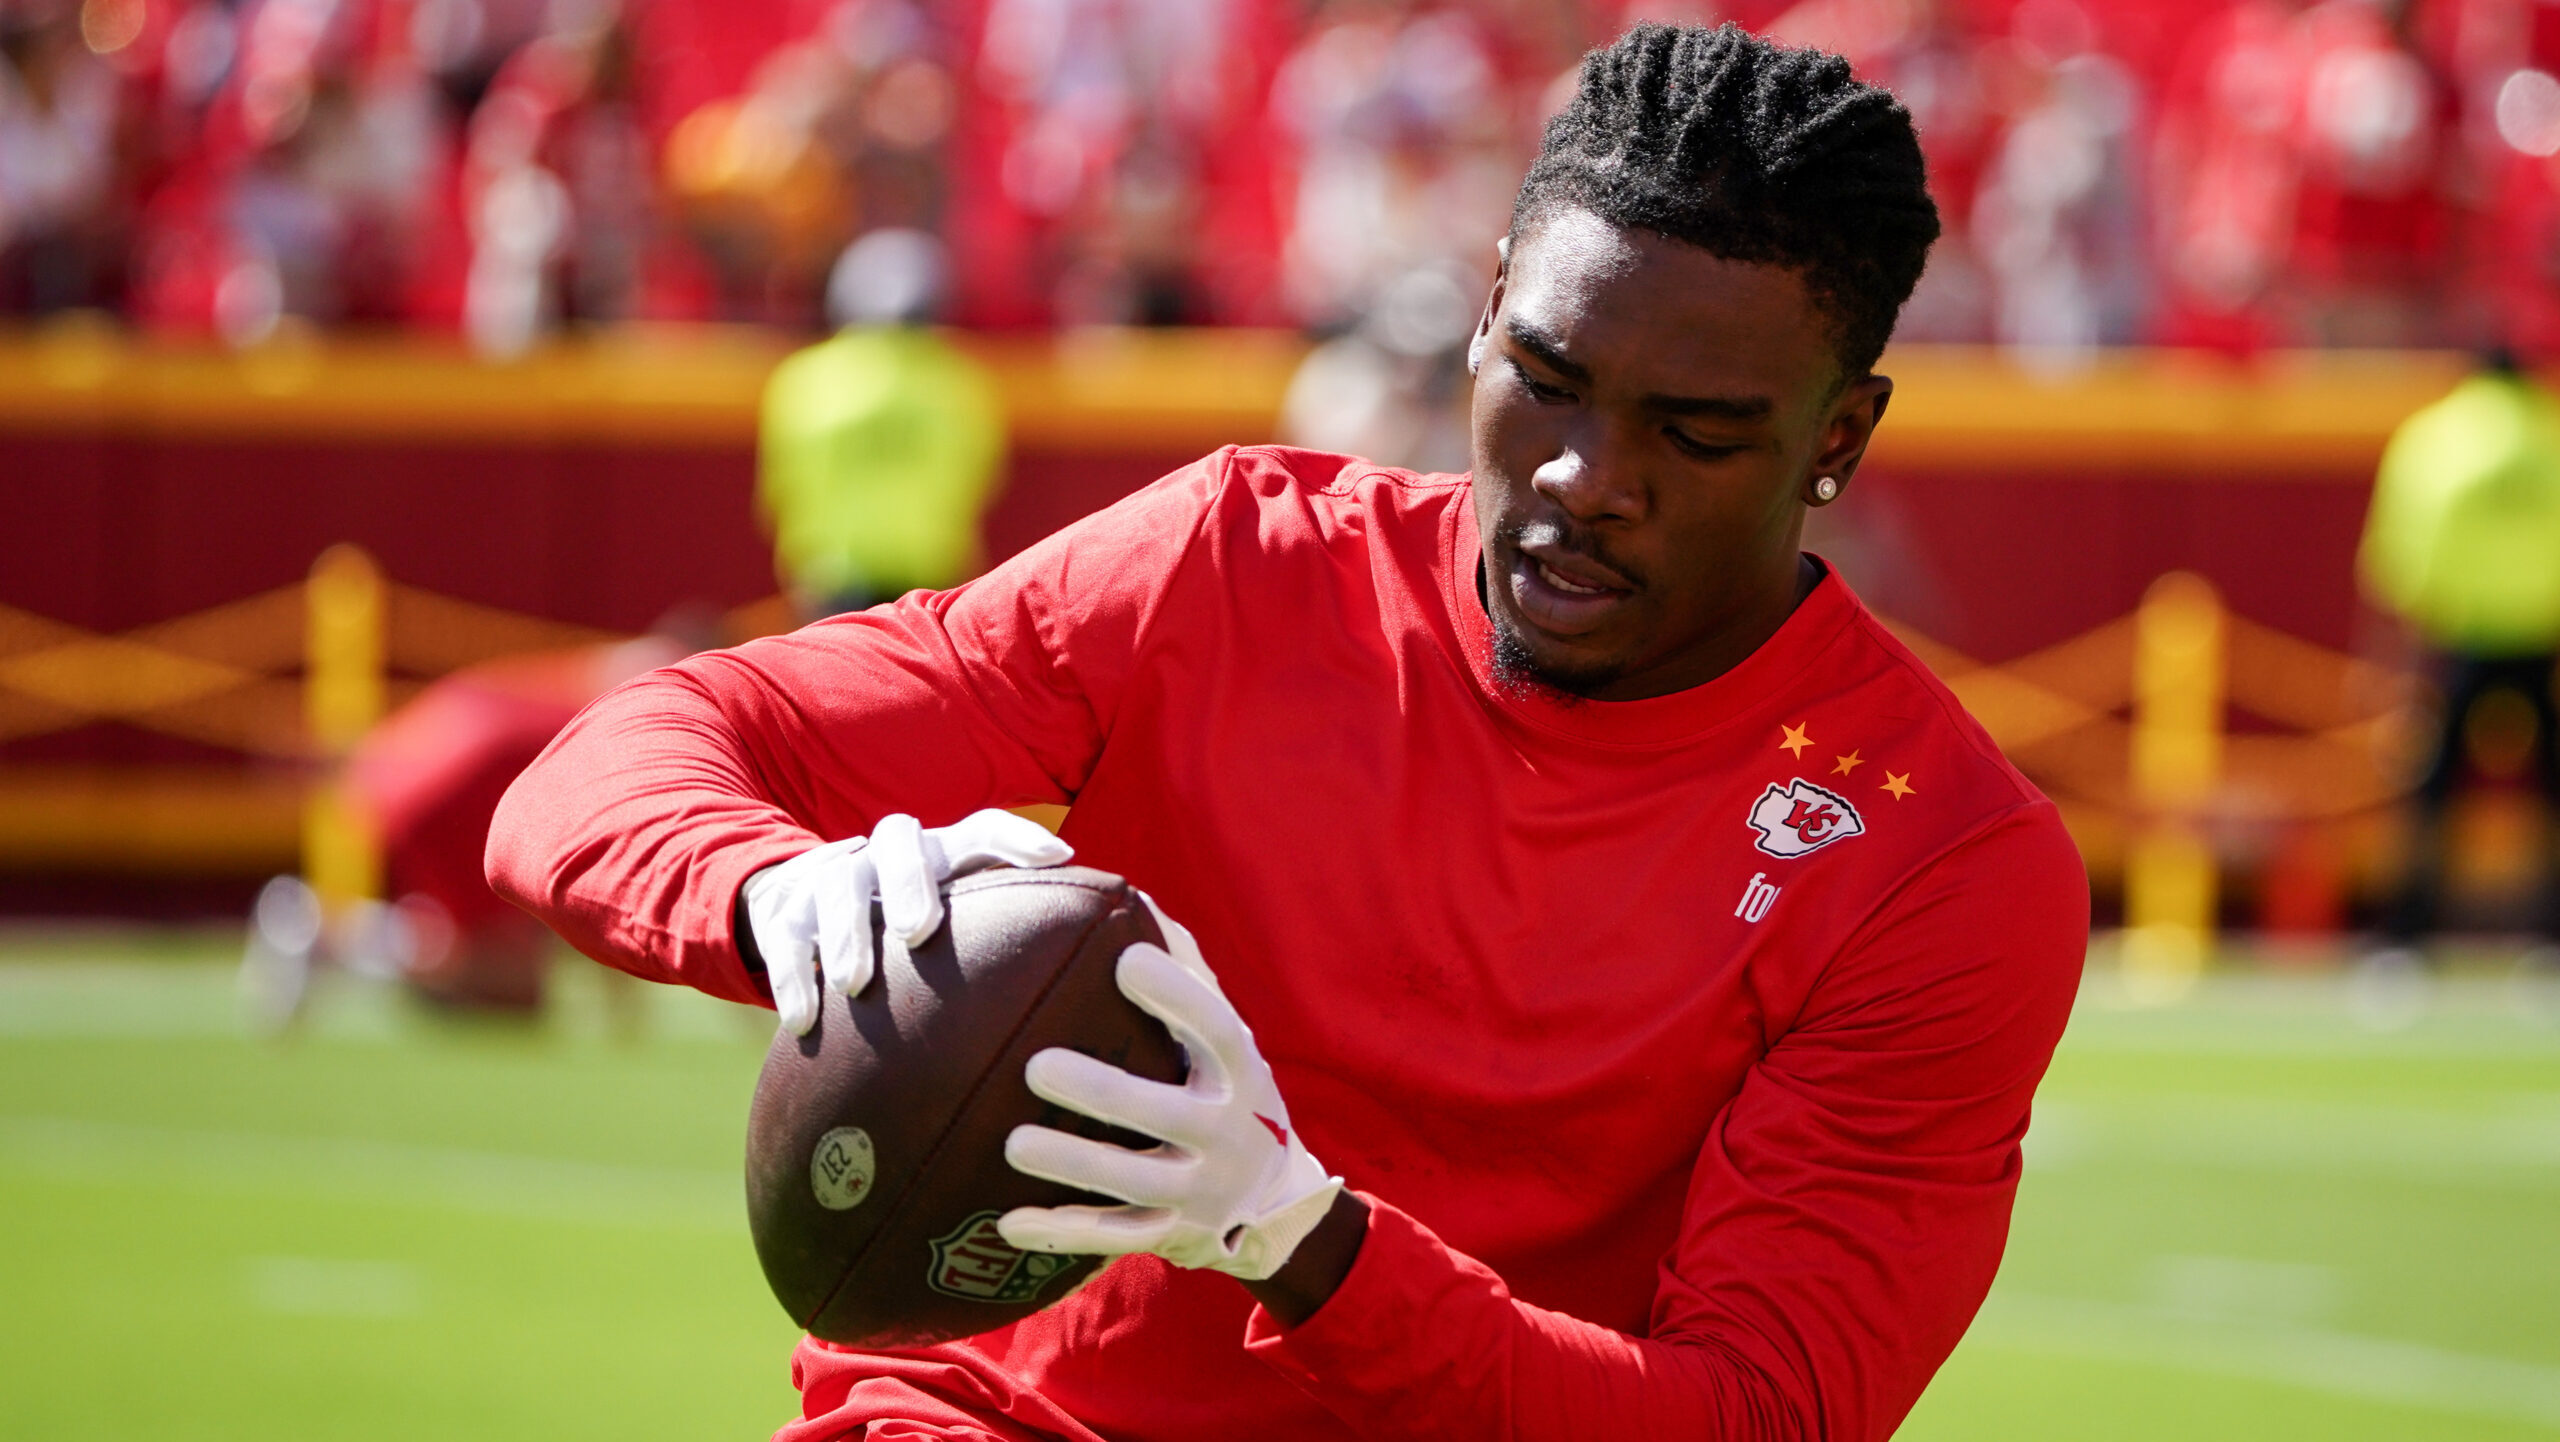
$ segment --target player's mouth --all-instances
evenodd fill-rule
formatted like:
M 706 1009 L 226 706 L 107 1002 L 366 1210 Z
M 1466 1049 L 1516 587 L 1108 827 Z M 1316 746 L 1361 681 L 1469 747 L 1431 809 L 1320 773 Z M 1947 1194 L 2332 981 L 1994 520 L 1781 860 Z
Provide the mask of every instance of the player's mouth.
M 1617 571 L 1588 557 L 1547 544 L 1527 544 L 1516 549 L 1509 575 L 1511 595 L 1522 617 L 1541 630 L 1560 637 L 1578 636 L 1593 631 L 1614 617 L 1633 594 L 1633 585 Z

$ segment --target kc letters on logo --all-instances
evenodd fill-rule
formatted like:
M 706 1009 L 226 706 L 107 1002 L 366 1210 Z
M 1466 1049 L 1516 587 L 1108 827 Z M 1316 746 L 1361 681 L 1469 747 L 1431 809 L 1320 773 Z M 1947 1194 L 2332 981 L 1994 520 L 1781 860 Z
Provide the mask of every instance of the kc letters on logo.
M 1844 838 L 1862 834 L 1864 822 L 1847 799 L 1798 777 L 1783 787 L 1772 783 L 1749 811 L 1748 824 L 1758 835 L 1756 847 L 1764 853 L 1781 858 L 1799 857 Z

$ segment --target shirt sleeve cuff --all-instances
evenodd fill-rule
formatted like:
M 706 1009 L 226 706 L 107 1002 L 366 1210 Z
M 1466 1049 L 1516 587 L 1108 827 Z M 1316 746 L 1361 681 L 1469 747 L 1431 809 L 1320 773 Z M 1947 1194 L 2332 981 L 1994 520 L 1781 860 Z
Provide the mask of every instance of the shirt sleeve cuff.
M 761 971 L 748 969 L 735 941 L 736 899 L 747 878 L 761 869 L 795 857 L 819 842 L 809 834 L 785 834 L 724 846 L 705 860 L 692 890 L 694 902 L 708 913 L 699 917 L 695 942 L 685 960 L 683 982 L 720 999 L 772 1008 L 770 985 Z
M 1484 1265 L 1454 1252 L 1418 1221 L 1362 1191 L 1371 1213 L 1361 1248 L 1341 1286 L 1312 1316 L 1294 1328 L 1285 1328 L 1259 1305 L 1249 1314 L 1244 1339 L 1245 1351 L 1327 1405 L 1351 1395 L 1403 1388 L 1410 1384 L 1418 1319 L 1445 1306 L 1488 1302 L 1507 1306 L 1507 1287 Z

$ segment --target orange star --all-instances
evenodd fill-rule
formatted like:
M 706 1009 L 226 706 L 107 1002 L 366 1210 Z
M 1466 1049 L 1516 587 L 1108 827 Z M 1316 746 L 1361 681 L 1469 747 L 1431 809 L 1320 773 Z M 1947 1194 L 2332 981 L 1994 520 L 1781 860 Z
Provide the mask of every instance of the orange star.
M 1833 775 L 1849 775 L 1858 766 L 1864 764 L 1863 759 L 1855 749 L 1850 753 L 1837 757 Z
M 1915 792 L 1909 783 L 1909 773 L 1896 774 L 1888 771 L 1885 782 L 1879 788 L 1889 792 L 1897 801 Z
M 1780 744 L 1782 748 L 1790 750 L 1791 754 L 1800 757 L 1803 750 L 1814 745 L 1807 734 L 1809 723 L 1804 725 L 1788 726 L 1782 725 L 1784 737 Z

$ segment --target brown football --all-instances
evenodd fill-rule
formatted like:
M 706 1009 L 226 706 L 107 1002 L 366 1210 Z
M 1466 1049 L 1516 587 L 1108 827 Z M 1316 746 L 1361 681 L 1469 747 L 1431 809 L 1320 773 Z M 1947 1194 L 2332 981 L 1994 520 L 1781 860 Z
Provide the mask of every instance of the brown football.
M 948 885 L 946 925 L 907 957 L 889 959 L 872 982 L 851 999 L 829 993 L 809 1036 L 776 1035 L 750 1109 L 746 1173 L 751 1233 L 770 1287 L 795 1321 L 819 1338 L 855 1346 L 915 1345 L 975 1334 L 1015 1321 L 1067 1295 L 1099 1266 L 1099 1259 L 1020 1252 L 1001 1240 L 995 1220 L 1012 1207 L 1112 1201 L 1025 1175 L 1005 1163 L 1002 1146 L 1014 1126 L 1030 1121 L 1143 1148 L 1149 1141 L 1044 1103 L 1028 1090 L 1022 1074 L 1030 1056 L 1053 1045 L 1090 1053 L 1144 1077 L 1178 1082 L 1184 1074 L 1182 1051 L 1163 1027 L 1120 995 L 1114 980 L 1116 957 L 1129 943 L 1164 940 L 1146 906 L 1121 878 L 1086 868 L 984 871 Z

